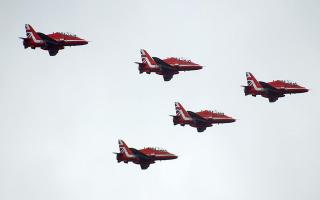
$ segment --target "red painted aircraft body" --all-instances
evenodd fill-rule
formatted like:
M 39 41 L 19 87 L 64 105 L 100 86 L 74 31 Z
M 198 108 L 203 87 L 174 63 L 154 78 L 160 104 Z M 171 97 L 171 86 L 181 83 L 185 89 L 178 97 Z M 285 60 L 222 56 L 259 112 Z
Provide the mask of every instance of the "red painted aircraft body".
M 140 74 L 144 72 L 148 73 L 146 74 L 155 73 L 163 76 L 165 82 L 166 81 L 170 81 L 175 74 L 179 74 L 180 71 L 186 71 L 199 70 L 203 68 L 201 65 L 195 63 L 190 60 L 181 59 L 172 57 L 164 59 L 161 59 L 156 57 L 152 57 L 148 54 L 146 50 L 142 49 L 140 51 L 141 55 L 142 63 L 138 62 L 134 62 L 139 65 L 139 70 Z
M 155 163 L 155 161 L 160 160 L 168 160 L 175 159 L 179 156 L 177 156 L 167 151 L 162 149 L 149 147 L 142 149 L 138 150 L 134 148 L 129 148 L 125 143 L 123 140 L 118 140 L 119 145 L 120 153 L 114 153 L 118 156 L 116 156 L 118 162 L 122 162 L 123 161 L 125 163 L 132 162 L 136 164 L 139 164 L 142 170 L 146 169 L 150 166 L 148 165 Z
M 306 88 L 301 86 L 296 83 L 291 82 L 287 81 L 278 80 L 266 83 L 267 82 L 257 81 L 256 79 L 250 72 L 246 72 L 247 82 L 248 86 L 243 86 L 244 88 L 244 92 L 246 96 L 251 94 L 253 96 L 260 95 L 264 97 L 269 99 L 269 102 L 274 102 L 278 100 L 278 98 L 283 97 L 287 94 L 304 93 L 310 91 Z
M 198 112 L 186 111 L 183 107 L 179 102 L 175 102 L 176 116 L 172 116 L 174 125 L 181 124 L 179 125 L 183 126 L 187 124 L 193 127 L 196 127 L 198 132 L 203 132 L 207 127 L 211 127 L 214 124 L 227 123 L 231 123 L 236 121 L 235 119 L 224 114 L 225 113 L 210 111 L 206 110 Z
M 40 32 L 36 32 L 32 27 L 31 25 L 27 24 L 25 25 L 26 33 L 27 38 L 20 38 L 24 40 L 23 41 L 24 48 L 26 48 L 31 47 L 32 49 L 39 48 L 43 49 L 44 50 L 48 50 L 50 56 L 55 56 L 58 52 L 60 50 L 64 49 L 65 46 L 74 46 L 85 45 L 89 42 L 85 40 L 80 38 L 75 35 L 64 33 L 58 32 L 50 34 L 44 34 Z

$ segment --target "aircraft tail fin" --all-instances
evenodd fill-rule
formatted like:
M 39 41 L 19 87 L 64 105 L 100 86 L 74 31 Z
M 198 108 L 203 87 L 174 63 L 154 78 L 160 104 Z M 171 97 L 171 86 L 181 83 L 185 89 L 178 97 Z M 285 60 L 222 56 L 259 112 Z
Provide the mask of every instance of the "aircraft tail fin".
M 177 116 L 185 120 L 190 119 L 191 119 L 191 116 L 189 114 L 179 102 L 175 102 L 176 116 Z
M 147 51 L 143 49 L 140 50 L 141 55 L 142 63 L 146 64 L 147 66 L 151 68 L 155 66 L 156 64 L 156 63 L 153 58 L 149 55 Z
M 120 154 L 126 158 L 129 158 L 134 156 L 132 151 L 131 150 L 126 144 L 124 141 L 119 139 L 118 141 L 119 145 Z
M 31 25 L 27 24 L 25 25 L 26 33 L 27 38 L 31 39 L 33 42 L 38 43 L 41 41 L 41 37 L 38 34 L 32 27 Z
M 246 76 L 248 85 L 249 87 L 253 87 L 255 90 L 259 90 L 263 88 L 259 82 L 260 81 L 257 81 L 255 77 L 249 72 L 246 72 Z

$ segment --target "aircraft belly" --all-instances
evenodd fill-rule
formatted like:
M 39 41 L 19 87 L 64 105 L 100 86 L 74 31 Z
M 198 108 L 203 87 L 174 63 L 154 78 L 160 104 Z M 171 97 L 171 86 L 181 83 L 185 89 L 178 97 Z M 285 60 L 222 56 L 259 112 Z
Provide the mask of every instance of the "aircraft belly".
M 173 158 L 167 157 L 157 157 L 156 160 L 171 160 Z
M 62 44 L 65 46 L 78 46 L 83 45 L 85 44 L 78 42 L 80 41 L 67 41 Z
M 296 89 L 287 89 L 285 90 L 285 94 L 289 94 L 300 93 L 304 93 L 305 91 L 305 90 L 298 88 Z
M 196 70 L 195 67 L 191 66 L 181 66 L 177 67 L 177 70 L 180 71 L 189 71 Z

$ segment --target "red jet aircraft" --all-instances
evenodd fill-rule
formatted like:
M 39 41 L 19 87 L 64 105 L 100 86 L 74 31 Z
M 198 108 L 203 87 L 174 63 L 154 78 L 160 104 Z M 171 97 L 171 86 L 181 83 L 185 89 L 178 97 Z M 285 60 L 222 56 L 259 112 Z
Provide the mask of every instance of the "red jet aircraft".
M 152 72 L 163 76 L 165 82 L 166 81 L 170 81 L 175 74 L 179 74 L 179 71 L 186 71 L 199 70 L 203 68 L 203 66 L 199 66 L 201 65 L 195 63 L 190 60 L 181 59 L 172 57 L 168 58 L 162 60 L 162 59 L 156 57 L 152 57 L 148 54 L 146 50 L 142 49 L 140 51 L 141 53 L 142 63 L 138 62 L 134 62 L 139 65 L 139 70 L 140 74 L 144 72 L 148 74 Z
M 244 88 L 244 92 L 246 96 L 250 94 L 255 97 L 256 95 L 260 95 L 264 97 L 269 99 L 269 102 L 273 102 L 277 101 L 279 97 L 284 97 L 286 93 L 287 94 L 304 93 L 310 91 L 304 87 L 300 86 L 296 83 L 291 82 L 287 81 L 278 80 L 266 83 L 267 82 L 257 81 L 256 79 L 250 72 L 246 72 L 247 82 L 248 86 L 243 86 Z
M 174 125 L 181 124 L 179 125 L 184 126 L 186 124 L 188 124 L 193 127 L 196 127 L 198 132 L 203 132 L 207 127 L 211 127 L 214 124 L 227 123 L 231 123 L 237 121 L 234 119 L 224 114 L 225 113 L 210 111 L 206 110 L 198 112 L 186 111 L 183 107 L 179 102 L 175 102 L 176 114 L 176 116 L 172 115 Z
M 132 162 L 140 165 L 142 170 L 144 170 L 148 168 L 150 164 L 154 164 L 156 160 L 169 160 L 178 158 L 179 157 L 165 150 L 157 148 L 153 148 L 149 147 L 139 150 L 138 150 L 134 148 L 129 148 L 125 143 L 123 140 L 118 140 L 119 145 L 120 153 L 116 153 L 115 152 L 118 163 L 123 161 L 125 163 Z
M 50 56 L 55 56 L 58 52 L 60 50 L 64 49 L 65 46 L 74 46 L 85 45 L 89 42 L 76 36 L 71 34 L 58 32 L 50 34 L 47 35 L 40 32 L 36 32 L 32 27 L 31 25 L 27 24 L 25 26 L 26 32 L 26 36 L 28 37 L 24 38 L 20 37 L 23 41 L 24 48 L 26 48 L 30 47 L 34 49 L 38 47 L 44 50 L 48 50 Z

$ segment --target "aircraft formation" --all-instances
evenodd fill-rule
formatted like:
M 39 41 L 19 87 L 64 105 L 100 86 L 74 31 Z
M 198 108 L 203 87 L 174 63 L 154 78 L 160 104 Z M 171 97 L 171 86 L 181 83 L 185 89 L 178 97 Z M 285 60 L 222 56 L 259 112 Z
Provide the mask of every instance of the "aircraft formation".
M 163 76 L 164 81 L 169 81 L 176 75 L 183 71 L 188 71 L 201 70 L 203 66 L 189 60 L 172 57 L 161 59 L 157 57 L 151 57 L 146 50 L 142 49 L 140 50 L 141 58 L 141 62 L 135 62 L 138 66 L 139 73 L 154 73 Z M 86 40 L 76 36 L 76 35 L 59 32 L 48 34 L 37 32 L 33 29 L 31 25 L 25 24 L 26 38 L 20 37 L 23 41 L 23 45 L 25 49 L 29 47 L 32 49 L 40 48 L 48 51 L 50 56 L 54 56 L 66 46 L 79 46 L 89 44 Z M 242 86 L 244 89 L 245 96 L 250 95 L 254 97 L 260 95 L 268 99 L 270 103 L 276 102 L 278 98 L 283 97 L 287 94 L 305 93 L 309 91 L 308 89 L 297 84 L 297 83 L 279 80 L 269 82 L 257 81 L 255 77 L 250 72 L 246 72 L 247 86 Z M 175 102 L 176 115 L 171 115 L 174 125 L 179 125 L 183 126 L 188 125 L 197 129 L 197 132 L 203 132 L 214 124 L 234 123 L 237 120 L 221 112 L 208 110 L 203 110 L 198 112 L 188 111 L 178 102 Z M 124 141 L 119 139 L 118 142 L 120 152 L 115 152 L 117 161 L 127 163 L 131 162 L 140 165 L 141 169 L 144 170 L 157 161 L 177 159 L 179 157 L 163 149 L 150 147 L 144 148 L 139 150 L 134 148 L 129 148 Z

